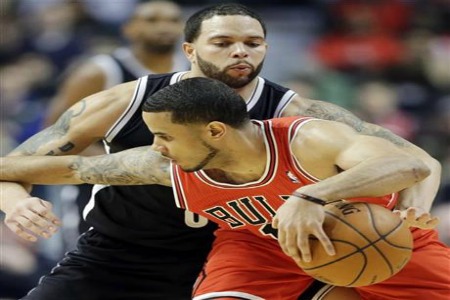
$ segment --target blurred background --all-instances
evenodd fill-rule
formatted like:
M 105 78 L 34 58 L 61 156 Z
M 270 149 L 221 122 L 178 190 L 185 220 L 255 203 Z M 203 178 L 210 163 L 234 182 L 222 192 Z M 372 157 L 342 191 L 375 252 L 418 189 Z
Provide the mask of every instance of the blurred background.
M 440 238 L 450 246 L 450 0 L 426 0 L 410 1 L 388 0 L 371 1 L 367 0 L 253 1 L 235 1 L 247 5 L 261 14 L 267 25 L 269 50 L 261 76 L 289 87 L 305 97 L 333 102 L 348 109 L 367 121 L 381 125 L 424 149 L 441 162 L 443 167 L 442 185 L 433 207 L 433 213 L 441 217 Z M 121 25 L 129 19 L 137 5 L 146 1 L 135 0 L 0 0 L 0 35 L 0 154 L 4 155 L 33 134 L 41 130 L 50 102 L 63 78 L 77 65 L 98 54 L 107 54 L 128 42 L 121 33 Z M 17 239 L 2 223 L 0 227 L 0 299 L 22 295 L 36 284 L 41 274 L 46 273 L 66 251 L 73 249 L 78 235 L 79 214 L 76 204 L 72 202 L 74 190 L 69 186 L 63 188 L 38 187 L 33 191 L 36 195 L 53 202 L 64 224 L 59 234 L 51 239 L 32 244 Z M 198 9 L 225 1 L 186 1 L 176 1 L 182 8 L 185 19 Z M 176 55 L 185 60 L 179 46 Z

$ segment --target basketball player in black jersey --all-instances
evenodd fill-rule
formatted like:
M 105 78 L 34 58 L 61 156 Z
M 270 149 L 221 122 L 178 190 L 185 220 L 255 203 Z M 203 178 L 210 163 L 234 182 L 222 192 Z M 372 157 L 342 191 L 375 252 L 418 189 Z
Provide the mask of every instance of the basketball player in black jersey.
M 117 48 L 110 54 L 105 54 L 94 56 L 71 72 L 61 85 L 61 87 L 49 105 L 48 112 L 44 122 L 45 127 L 52 125 L 60 116 L 64 112 L 79 100 L 93 94 L 125 82 L 132 81 L 149 74 L 171 72 L 177 70 L 185 70 L 188 66 L 188 61 L 176 55 L 176 46 L 181 37 L 183 25 L 181 8 L 173 1 L 154 0 L 141 3 L 137 5 L 133 14 L 130 18 L 122 27 L 122 32 L 129 45 Z M 92 185 L 87 185 L 74 186 L 75 193 L 73 201 L 81 211 L 87 203 L 91 195 Z M 95 143 L 83 151 L 83 155 L 95 155 L 105 153 L 103 143 Z M 85 232 L 90 226 L 80 217 L 79 228 L 80 233 Z
M 233 4 L 225 4 L 203 10 L 193 15 L 186 24 L 184 50 L 191 63 L 191 70 L 187 72 L 159 75 L 150 75 L 133 82 L 122 84 L 81 100 L 62 115 L 55 124 L 32 137 L 17 148 L 9 155 L 65 155 L 77 153 L 92 143 L 102 139 L 108 144 L 110 153 L 133 147 L 151 144 L 153 139 L 142 120 L 140 110 L 146 96 L 176 81 L 192 77 L 209 77 L 221 80 L 236 90 L 246 101 L 252 119 L 265 119 L 280 116 L 305 115 L 345 122 L 365 134 L 381 136 L 394 142 L 425 162 L 432 173 L 426 180 L 404 192 L 402 196 L 402 209 L 408 207 L 406 218 L 411 221 L 417 221 L 418 216 L 426 217 L 439 184 L 440 165 L 422 150 L 379 127 L 362 122 L 346 111 L 329 103 L 302 98 L 293 92 L 258 76 L 266 53 L 265 25 L 259 16 L 244 6 Z M 49 275 L 43 278 L 38 286 L 25 299 L 190 299 L 190 288 L 208 251 L 214 228 L 203 219 L 189 212 L 176 209 L 171 189 L 159 185 L 147 186 L 130 187 L 120 186 L 94 186 L 93 197 L 84 211 L 86 220 L 93 228 L 79 238 L 77 250 L 69 253 Z M 3 182 L 0 209 L 6 213 L 5 224 L 22 238 L 33 241 L 40 236 L 47 237 L 52 234 L 59 221 L 51 211 L 51 205 L 47 202 L 30 196 L 27 186 Z

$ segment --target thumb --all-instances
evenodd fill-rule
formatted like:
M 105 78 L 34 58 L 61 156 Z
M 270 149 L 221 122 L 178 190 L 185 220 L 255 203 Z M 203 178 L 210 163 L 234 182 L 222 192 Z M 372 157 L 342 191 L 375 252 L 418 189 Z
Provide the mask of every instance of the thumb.
M 272 227 L 276 229 L 278 229 L 278 224 L 279 222 L 277 216 L 275 216 L 272 221 Z

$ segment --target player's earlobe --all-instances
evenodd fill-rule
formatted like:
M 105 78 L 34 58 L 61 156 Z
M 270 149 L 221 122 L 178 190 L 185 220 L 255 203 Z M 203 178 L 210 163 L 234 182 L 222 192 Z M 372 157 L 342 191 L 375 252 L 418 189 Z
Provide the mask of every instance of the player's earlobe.
M 192 43 L 184 42 L 182 45 L 183 51 L 188 60 L 191 61 L 192 64 L 195 57 L 195 49 L 192 45 Z
M 225 134 L 227 130 L 227 128 L 225 124 L 221 122 L 213 121 L 215 122 L 210 122 L 207 126 L 207 127 L 209 134 L 210 137 L 215 139 L 222 138 Z

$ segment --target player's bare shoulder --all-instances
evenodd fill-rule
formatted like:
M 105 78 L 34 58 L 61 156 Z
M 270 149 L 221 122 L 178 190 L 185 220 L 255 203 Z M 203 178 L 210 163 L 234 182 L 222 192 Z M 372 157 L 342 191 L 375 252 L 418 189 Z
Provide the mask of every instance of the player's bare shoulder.
M 305 98 L 301 97 L 297 94 L 290 100 L 290 101 L 288 105 L 286 107 L 282 112 L 282 117 L 299 116 L 311 116 L 311 114 L 309 114 L 308 110 L 311 104 L 309 100 Z
M 312 117 L 326 120 L 330 120 L 339 122 L 344 123 L 352 127 L 357 131 L 360 132 L 364 130 L 365 126 L 364 122 L 347 110 L 332 103 L 325 101 L 309 99 L 304 97 L 302 97 L 297 94 L 289 103 L 282 113 L 283 116 L 308 116 Z

